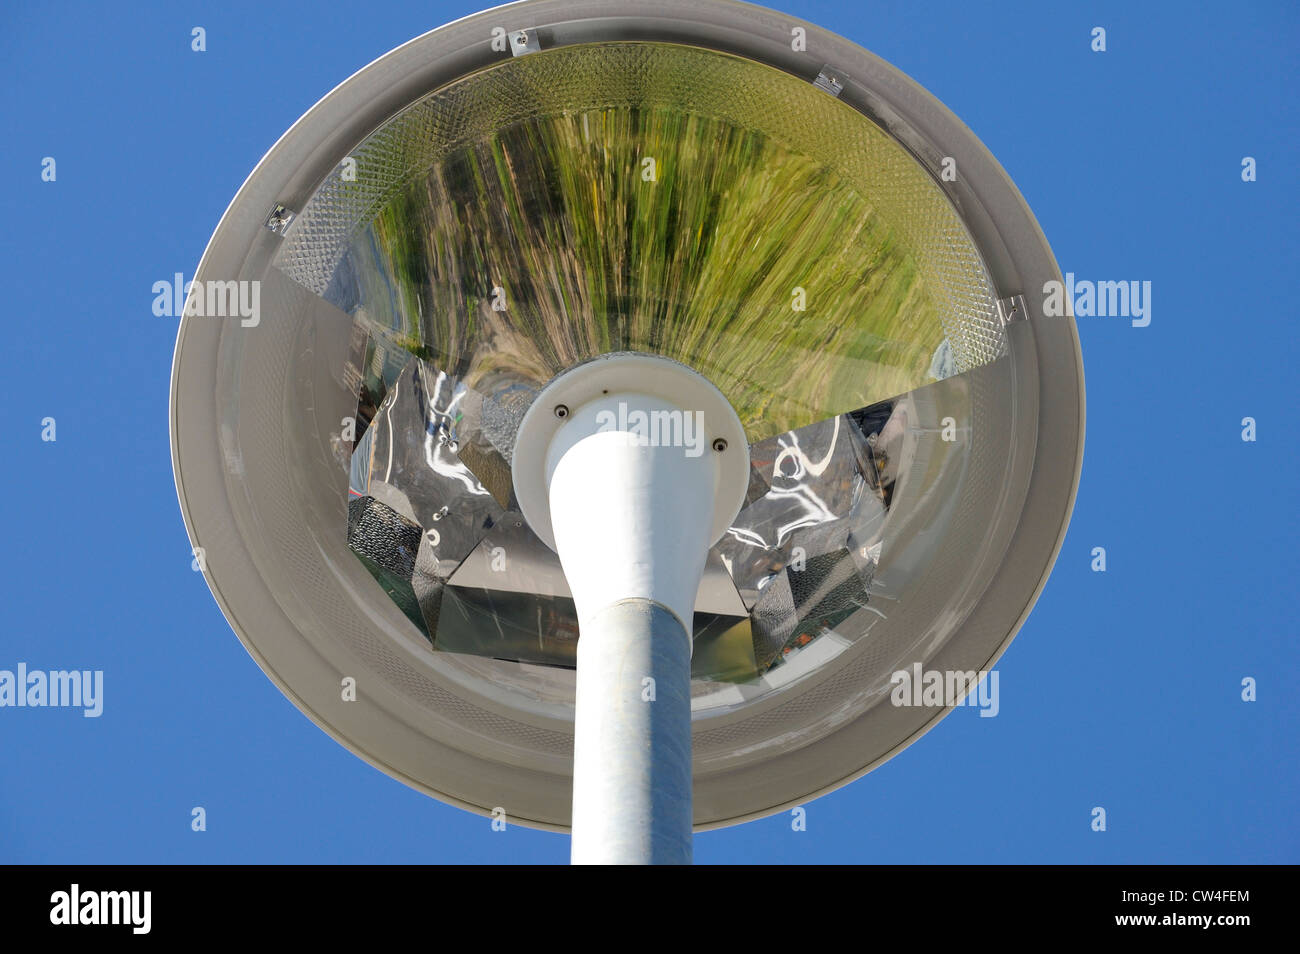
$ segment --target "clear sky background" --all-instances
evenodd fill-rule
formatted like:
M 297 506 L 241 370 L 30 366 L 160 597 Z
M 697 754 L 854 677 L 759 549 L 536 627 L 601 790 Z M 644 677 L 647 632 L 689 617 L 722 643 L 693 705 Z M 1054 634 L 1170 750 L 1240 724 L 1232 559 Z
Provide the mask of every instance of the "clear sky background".
M 784 815 L 696 837 L 697 862 L 1300 862 L 1297 622 L 1297 272 L 1296 175 L 1300 10 L 1294 3 L 772 2 L 776 8 L 851 38 L 910 74 L 962 118 L 1007 169 L 1034 211 L 1064 270 L 1088 279 L 1153 282 L 1151 326 L 1114 318 L 1079 318 L 1089 405 L 1082 485 L 1064 549 L 1036 609 L 1002 660 L 998 717 L 959 708 L 914 746 L 861 780 L 810 804 L 804 833 Z M 171 473 L 167 408 L 176 319 L 153 316 L 151 284 L 194 269 L 217 220 L 248 173 L 284 130 L 341 80 L 405 40 L 478 9 L 475 2 L 261 2 L 7 3 L 0 12 L 0 285 L 6 293 L 6 469 L 16 480 L 1 502 L 0 666 L 105 670 L 105 714 L 94 720 L 68 709 L 0 709 L 0 862 L 565 862 L 568 838 L 516 827 L 494 834 L 487 819 L 436 802 L 379 773 L 331 740 L 276 691 L 232 634 L 191 559 Z M 190 52 L 190 29 L 207 29 L 207 53 Z M 1092 27 L 1107 28 L 1108 52 L 1090 51 Z M 191 807 L 206 807 L 207 832 L 191 832 Z M 1108 572 L 1089 570 L 1094 546 L 1108 550 Z M 1258 182 L 1241 181 L 1242 157 L 1257 158 Z M 43 156 L 57 158 L 57 182 L 40 181 Z M 1244 416 L 1258 419 L 1258 442 L 1241 441 Z M 1241 680 L 1258 680 L 1258 702 L 1241 701 Z M 40 440 L 44 416 L 57 418 L 57 442 Z M 1106 808 L 1108 831 L 1091 831 L 1092 807 Z

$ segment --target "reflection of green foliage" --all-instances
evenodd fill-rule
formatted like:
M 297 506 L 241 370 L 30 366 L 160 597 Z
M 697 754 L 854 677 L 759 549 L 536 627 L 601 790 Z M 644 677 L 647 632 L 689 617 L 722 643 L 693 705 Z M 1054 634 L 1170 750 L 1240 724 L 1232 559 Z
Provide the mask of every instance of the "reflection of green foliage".
M 546 116 L 522 122 L 458 149 L 404 189 L 351 245 L 366 314 L 392 329 L 402 346 L 473 382 L 498 372 L 541 384 L 578 361 L 610 350 L 638 350 L 667 355 L 700 370 L 726 393 L 755 440 L 926 384 L 930 358 L 944 336 L 913 260 L 867 200 L 829 168 L 762 135 L 713 119 L 670 108 L 619 108 Z M 806 289 L 807 310 L 791 309 L 795 287 Z M 492 310 L 494 286 L 504 288 L 506 311 Z M 656 182 L 642 176 L 646 158 L 654 158 Z

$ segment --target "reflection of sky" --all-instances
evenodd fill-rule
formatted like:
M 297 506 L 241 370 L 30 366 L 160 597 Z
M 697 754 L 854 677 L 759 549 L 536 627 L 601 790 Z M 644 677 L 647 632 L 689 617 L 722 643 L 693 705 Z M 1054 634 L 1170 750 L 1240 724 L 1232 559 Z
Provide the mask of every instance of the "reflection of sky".
M 934 353 L 929 370 L 929 377 L 935 380 L 943 380 L 955 374 L 955 360 L 949 339 L 945 338 Z

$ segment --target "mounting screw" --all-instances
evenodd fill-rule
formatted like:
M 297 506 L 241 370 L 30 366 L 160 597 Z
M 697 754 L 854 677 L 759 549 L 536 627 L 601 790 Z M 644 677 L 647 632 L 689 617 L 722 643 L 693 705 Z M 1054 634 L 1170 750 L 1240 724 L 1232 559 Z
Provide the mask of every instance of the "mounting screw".
M 555 405 L 554 413 L 557 418 L 564 419 L 569 415 L 569 410 L 567 406 L 563 404 Z
M 516 57 L 537 52 L 541 49 L 539 36 L 536 29 L 521 29 L 510 34 L 511 54 Z
M 726 440 L 720 437 L 713 440 L 712 447 L 718 453 L 725 451 L 728 445 Z

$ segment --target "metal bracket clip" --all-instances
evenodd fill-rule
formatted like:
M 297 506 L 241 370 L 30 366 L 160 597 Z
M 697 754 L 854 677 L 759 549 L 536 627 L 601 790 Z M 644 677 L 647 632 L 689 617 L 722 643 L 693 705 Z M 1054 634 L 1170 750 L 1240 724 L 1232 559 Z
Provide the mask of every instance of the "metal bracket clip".
M 284 235 L 295 218 L 296 213 L 283 204 L 277 203 L 269 215 L 264 226 L 274 233 L 280 235 Z
M 1016 295 L 997 300 L 996 304 L 998 316 L 1002 326 L 1005 327 L 1012 322 L 1027 320 L 1028 314 L 1026 303 L 1023 295 Z
M 838 99 L 844 87 L 843 73 L 828 65 L 824 65 L 814 82 L 814 86 L 827 92 Z
M 512 55 L 516 57 L 541 51 L 540 41 L 537 30 L 533 27 L 528 29 L 514 30 L 510 32 L 509 37 Z

